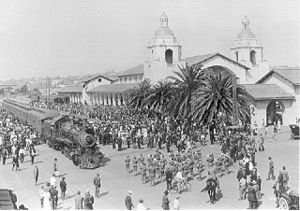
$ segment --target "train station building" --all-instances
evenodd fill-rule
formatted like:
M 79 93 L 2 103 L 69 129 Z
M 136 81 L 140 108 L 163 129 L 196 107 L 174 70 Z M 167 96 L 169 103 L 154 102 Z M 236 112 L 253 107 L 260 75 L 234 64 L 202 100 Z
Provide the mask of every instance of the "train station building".
M 59 95 L 69 97 L 72 103 L 82 103 L 90 105 L 110 105 L 117 106 L 126 104 L 124 95 L 126 90 L 136 87 L 138 83 L 144 80 L 149 80 L 152 84 L 174 74 L 173 72 L 179 70 L 178 66 L 186 65 L 201 64 L 203 68 L 208 68 L 212 71 L 216 72 L 220 72 L 224 71 L 235 76 L 238 83 L 243 84 L 247 90 L 255 98 L 255 104 L 252 110 L 252 122 L 256 121 L 259 124 L 272 124 L 279 119 L 284 125 L 295 123 L 296 119 L 300 117 L 299 84 L 299 75 L 300 71 L 299 67 L 272 67 L 264 57 L 263 46 L 261 42 L 250 29 L 250 21 L 246 16 L 242 21 L 242 28 L 240 32 L 234 40 L 230 49 L 230 56 L 228 57 L 218 52 L 210 53 L 182 58 L 182 45 L 178 42 L 174 32 L 170 29 L 168 16 L 164 12 L 159 19 L 160 26 L 155 32 L 151 40 L 147 45 L 148 53 L 148 57 L 146 62 L 138 65 L 122 72 L 115 76 L 109 76 L 102 74 L 97 75 L 83 82 L 81 87 L 65 87 L 58 91 Z

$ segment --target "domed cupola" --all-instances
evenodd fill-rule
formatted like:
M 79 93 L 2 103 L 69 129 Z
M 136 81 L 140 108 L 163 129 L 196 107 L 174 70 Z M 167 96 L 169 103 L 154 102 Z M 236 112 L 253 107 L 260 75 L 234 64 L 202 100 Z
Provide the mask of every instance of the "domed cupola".
M 243 26 L 244 26 L 241 32 L 238 34 L 237 39 L 254 39 L 256 38 L 254 34 L 249 27 L 250 23 L 249 19 L 248 19 L 246 15 L 242 22 Z
M 173 32 L 168 26 L 168 18 L 165 13 L 163 13 L 160 18 L 160 20 L 159 18 L 161 24 L 160 28 L 156 30 L 154 34 L 154 38 L 169 37 L 175 37 L 175 36 Z

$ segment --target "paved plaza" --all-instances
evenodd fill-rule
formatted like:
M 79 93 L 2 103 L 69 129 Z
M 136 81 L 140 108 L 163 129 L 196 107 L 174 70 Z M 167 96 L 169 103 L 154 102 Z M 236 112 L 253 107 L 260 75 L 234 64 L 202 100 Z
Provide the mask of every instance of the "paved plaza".
M 145 206 L 151 209 L 161 209 L 161 199 L 166 187 L 165 181 L 152 187 L 149 183 L 142 184 L 140 175 L 136 176 L 126 173 L 124 160 L 127 155 L 134 156 L 132 155 L 147 154 L 154 150 L 147 149 L 137 150 L 130 149 L 119 152 L 109 146 L 102 147 L 102 151 L 106 155 L 104 166 L 93 170 L 87 169 L 81 169 L 73 165 L 71 160 L 69 160 L 59 152 L 52 149 L 45 145 L 37 146 L 37 152 L 36 163 L 40 170 L 39 186 L 34 187 L 33 171 L 33 167 L 28 156 L 26 156 L 24 164 L 20 164 L 20 171 L 16 172 L 11 170 L 11 159 L 8 160 L 5 166 L 0 165 L 0 184 L 1 188 L 13 188 L 18 197 L 18 205 L 22 204 L 31 209 L 40 209 L 39 192 L 41 185 L 49 181 L 53 170 L 53 162 L 54 158 L 58 158 L 60 174 L 66 176 L 67 188 L 67 199 L 63 201 L 59 199 L 58 205 L 58 209 L 74 209 L 74 196 L 79 189 L 83 194 L 89 187 L 94 195 L 93 179 L 96 174 L 100 173 L 102 181 L 101 194 L 100 198 L 95 199 L 94 209 L 125 209 L 125 204 L 124 199 L 129 189 L 133 192 L 132 198 L 135 206 L 140 198 L 144 199 Z M 268 209 L 275 208 L 275 199 L 272 187 L 275 181 L 267 181 L 268 161 L 269 155 L 273 158 L 275 165 L 275 174 L 278 175 L 278 171 L 285 165 L 289 173 L 290 179 L 289 186 L 299 191 L 299 141 L 289 139 L 290 133 L 288 128 L 285 127 L 276 135 L 271 134 L 265 145 L 266 149 L 264 152 L 258 152 L 256 158 L 258 165 L 258 172 L 262 177 L 262 191 L 263 195 L 259 209 Z M 204 208 L 225 209 L 248 208 L 248 200 L 239 201 L 238 183 L 236 177 L 238 164 L 236 163 L 230 168 L 231 172 L 229 175 L 220 178 L 221 194 L 218 194 L 219 200 L 213 205 L 208 204 L 209 198 L 207 192 L 201 192 L 205 185 L 205 178 L 200 181 L 195 179 L 191 181 L 192 186 L 192 190 L 188 192 L 183 192 L 180 196 L 180 205 L 181 209 L 200 209 Z M 216 144 L 212 145 L 209 144 L 205 146 L 201 146 L 204 160 L 208 153 L 212 153 L 216 154 L 220 152 L 220 146 Z M 169 197 L 172 203 L 177 194 L 170 194 Z M 59 177 L 57 181 L 58 185 L 62 177 Z M 207 175 L 206 169 L 202 175 Z

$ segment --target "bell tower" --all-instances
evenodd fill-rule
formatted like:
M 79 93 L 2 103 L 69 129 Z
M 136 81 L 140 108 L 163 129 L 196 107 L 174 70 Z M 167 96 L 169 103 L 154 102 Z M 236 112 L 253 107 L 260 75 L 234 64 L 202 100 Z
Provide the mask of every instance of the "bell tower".
M 265 74 L 269 71 L 267 62 L 264 60 L 263 47 L 260 40 L 257 39 L 255 35 L 250 28 L 250 21 L 246 15 L 242 21 L 243 27 L 241 31 L 233 42 L 231 49 L 231 59 L 244 65 L 250 68 L 250 73 L 248 82 L 254 82 L 260 79 L 261 76 Z
M 261 43 L 256 37 L 250 28 L 250 22 L 246 15 L 242 21 L 243 28 L 241 32 L 238 35 L 231 48 L 231 55 L 232 59 L 249 67 L 257 66 L 258 64 L 264 60 L 263 55 L 263 48 Z
M 181 46 L 177 40 L 175 36 L 173 31 L 169 28 L 169 24 L 167 15 L 163 12 L 160 18 L 159 17 L 160 27 L 155 32 L 153 37 L 147 46 L 148 50 L 148 59 L 145 70 L 144 75 L 145 79 L 149 79 L 152 81 L 157 81 L 162 79 L 172 74 L 175 68 L 177 68 L 177 64 L 181 61 Z

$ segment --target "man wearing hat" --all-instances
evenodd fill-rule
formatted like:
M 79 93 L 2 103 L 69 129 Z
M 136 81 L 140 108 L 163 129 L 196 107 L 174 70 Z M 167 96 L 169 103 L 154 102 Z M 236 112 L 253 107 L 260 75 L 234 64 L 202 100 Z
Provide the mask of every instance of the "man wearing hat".
M 164 193 L 162 200 L 162 209 L 167 210 L 169 210 L 170 209 L 169 204 L 170 202 L 168 198 L 168 193 L 170 193 L 166 190 Z
M 131 199 L 132 192 L 133 191 L 129 190 L 127 195 L 125 199 L 125 203 L 126 207 L 128 210 L 132 210 L 134 207 L 133 203 L 132 202 L 132 197 Z
M 94 197 L 90 194 L 90 190 L 88 188 L 85 194 L 84 201 L 84 209 L 91 210 L 93 209 Z
M 136 208 L 138 210 L 146 210 L 148 209 L 144 206 L 143 201 L 143 199 L 139 199 L 139 202 Z
M 246 197 L 246 186 L 247 182 L 245 178 L 244 177 L 240 177 L 242 178 L 239 180 L 239 188 L 240 196 L 239 200 L 244 200 Z
M 101 180 L 99 172 L 94 179 L 95 193 L 95 197 L 99 198 L 100 196 L 100 194 Z
M 257 195 L 258 199 L 261 199 L 261 185 L 262 181 L 261 176 L 260 174 L 257 174 L 257 184 L 258 188 Z
M 173 176 L 173 174 L 169 166 L 168 165 L 166 172 L 165 171 L 166 176 L 167 190 L 170 190 L 172 182 Z
M 84 198 L 81 196 L 81 192 L 79 191 L 78 190 L 75 200 L 75 209 L 83 209 L 83 202 Z
M 247 192 L 248 192 L 248 199 L 249 205 L 249 209 L 256 209 L 257 201 L 256 193 L 255 189 L 253 185 L 254 184 L 250 182 L 249 185 Z

